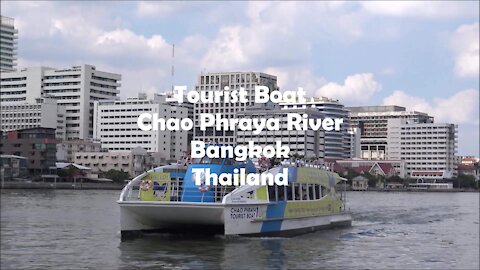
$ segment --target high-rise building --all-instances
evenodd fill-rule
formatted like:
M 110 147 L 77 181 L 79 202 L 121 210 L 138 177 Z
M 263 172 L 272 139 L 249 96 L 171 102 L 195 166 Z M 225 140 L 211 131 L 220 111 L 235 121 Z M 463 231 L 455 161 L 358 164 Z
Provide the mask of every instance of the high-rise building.
M 400 160 L 405 161 L 406 171 L 406 176 L 410 178 L 419 179 L 441 179 L 455 177 L 457 173 L 457 166 L 455 161 L 455 157 L 457 149 L 457 125 L 445 123 L 423 123 L 410 119 L 389 119 L 387 127 L 387 159 Z
M 236 113 L 239 119 L 243 118 L 254 119 L 252 118 L 279 119 L 280 129 L 272 131 L 264 129 L 259 134 L 255 134 L 253 130 L 245 131 L 236 129 L 237 141 L 238 145 L 246 145 L 252 141 L 257 145 L 264 147 L 269 145 L 274 146 L 278 141 L 290 148 L 289 157 L 295 156 L 307 159 L 315 159 L 323 163 L 325 152 L 325 134 L 323 130 L 314 130 L 310 129 L 302 131 L 292 130 L 287 130 L 287 113 L 306 114 L 309 119 L 321 119 L 325 116 L 316 109 L 308 108 L 285 109 L 275 108 L 268 108 L 259 106 L 257 107 L 252 107 L 247 110 Z
M 66 69 L 56 69 L 45 67 L 39 67 L 27 68 L 13 72 L 3 73 L 0 86 L 0 101 L 2 104 L 19 103 L 27 102 L 32 103 L 39 97 L 51 96 L 57 99 L 59 105 L 65 106 L 66 114 L 66 139 L 84 139 L 93 137 L 93 103 L 97 100 L 111 100 L 118 99 L 121 75 L 97 70 L 93 65 L 81 65 Z
M 363 106 L 361 107 L 348 107 L 351 127 L 355 127 L 360 129 L 361 137 L 361 158 L 367 159 L 380 160 L 386 159 L 387 138 L 387 124 L 389 119 L 408 119 L 413 120 L 419 123 L 433 123 L 433 118 L 426 113 L 414 111 L 406 111 L 406 107 L 394 106 Z
M 39 127 L 48 128 L 55 128 L 56 139 L 65 139 L 66 131 L 65 107 L 57 105 L 57 100 L 53 98 L 37 98 L 34 103 L 21 103 L 15 104 L 13 103 L 5 105 L 0 105 L 1 125 L 1 131 L 7 131 Z
M 112 151 L 128 151 L 140 147 L 150 152 L 158 153 L 158 158 L 165 160 L 178 160 L 185 155 L 191 140 L 191 132 L 186 130 L 171 131 L 167 130 L 156 130 L 152 129 L 147 131 L 141 130 L 137 124 L 138 118 L 142 113 L 157 114 L 159 118 L 167 119 L 172 118 L 184 118 L 191 117 L 192 112 L 192 108 L 186 105 L 167 101 L 167 95 L 155 95 L 153 99 L 149 99 L 141 93 L 138 98 L 129 98 L 123 101 L 115 100 L 95 101 L 94 138 L 100 141 L 103 148 Z M 151 119 L 143 123 L 153 125 Z
M 247 108 L 254 105 L 255 91 L 255 86 L 267 86 L 270 91 L 277 90 L 277 80 L 276 76 L 257 72 L 227 72 L 223 73 L 214 73 L 202 74 L 198 77 L 198 81 L 196 87 L 196 91 L 200 92 L 209 91 L 224 91 L 227 86 L 230 91 L 244 89 L 247 93 L 248 103 L 238 103 L 204 103 L 198 102 L 194 104 L 194 122 L 195 128 L 193 137 L 196 140 L 208 141 L 214 143 L 236 145 L 236 138 L 235 131 L 216 130 L 212 127 L 207 127 L 204 131 L 200 129 L 199 123 L 201 114 L 205 113 L 212 114 L 221 114 L 224 119 L 228 119 L 235 118 L 237 112 L 243 111 Z
M 17 37 L 18 31 L 14 25 L 14 19 L 12 18 L 1 16 L 0 21 L 0 72 L 11 71 L 15 70 L 16 66 L 17 54 Z
M 306 101 L 302 102 L 298 102 L 280 103 L 280 106 L 284 108 L 295 109 L 303 109 L 309 107 L 317 109 L 324 114 L 324 117 L 333 118 L 340 118 L 344 120 L 343 124 L 341 124 L 341 130 L 339 131 L 334 130 L 330 131 L 325 131 L 325 158 L 330 159 L 341 159 L 350 158 L 350 149 L 349 145 L 350 141 L 350 137 L 348 131 L 349 124 L 348 113 L 343 104 L 339 103 L 338 100 L 323 97 L 321 98 L 306 98 Z

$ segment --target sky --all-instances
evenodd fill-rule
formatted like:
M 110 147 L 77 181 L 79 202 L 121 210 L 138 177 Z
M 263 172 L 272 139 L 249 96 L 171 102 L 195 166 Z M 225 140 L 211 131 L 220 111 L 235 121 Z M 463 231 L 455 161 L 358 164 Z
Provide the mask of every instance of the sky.
M 94 1 L 72 2 L 55 1 L 51 2 L 1 1 L 1 15 L 13 17 L 18 31 L 18 68 L 43 65 L 58 68 L 64 68 L 80 64 L 93 64 L 100 70 L 122 74 L 121 98 L 137 96 L 138 92 L 155 93 L 171 89 L 171 85 L 186 85 L 192 90 L 200 73 L 224 71 L 257 71 L 276 75 L 281 90 L 294 90 L 302 86 L 309 96 L 324 96 L 337 99 L 347 106 L 372 105 L 397 105 L 434 115 L 435 121 L 459 124 L 459 155 L 479 155 L 479 1 L 419 2 L 407 1 L 377 2 L 373 1 L 303 2 L 164 2 Z M 172 63 L 175 67 L 175 76 L 171 76 Z M 175 59 L 171 57 L 175 45 Z

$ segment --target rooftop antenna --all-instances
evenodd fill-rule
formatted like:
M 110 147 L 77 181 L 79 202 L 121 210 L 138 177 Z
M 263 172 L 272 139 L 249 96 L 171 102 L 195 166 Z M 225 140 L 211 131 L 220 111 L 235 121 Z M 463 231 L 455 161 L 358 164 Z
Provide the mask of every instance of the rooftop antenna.
M 174 92 L 174 83 L 175 67 L 174 68 L 175 60 L 175 44 L 173 44 L 172 47 L 172 57 L 171 74 L 171 94 L 175 93 Z

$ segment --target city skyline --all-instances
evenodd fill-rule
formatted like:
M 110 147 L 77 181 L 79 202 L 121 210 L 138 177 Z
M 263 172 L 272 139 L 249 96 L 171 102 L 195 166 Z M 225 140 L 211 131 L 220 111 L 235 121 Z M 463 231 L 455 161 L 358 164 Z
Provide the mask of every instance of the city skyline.
M 164 92 L 173 84 L 186 84 L 192 89 L 200 72 L 251 70 L 277 75 L 281 91 L 302 85 L 310 96 L 325 96 L 338 99 L 347 106 L 364 105 L 398 105 L 433 115 L 437 123 L 446 122 L 459 124 L 459 155 L 478 155 L 478 3 L 435 3 L 427 6 L 423 3 L 397 2 L 394 9 L 380 2 L 320 3 L 298 6 L 291 3 L 199 3 L 192 6 L 179 3 L 61 3 L 5 2 L 2 15 L 13 17 L 18 31 L 18 68 L 41 65 L 64 68 L 83 63 L 95 65 L 99 68 L 122 74 L 121 98 L 135 96 L 137 92 Z M 171 80 L 172 50 L 175 43 L 175 79 Z M 304 23 L 313 21 L 318 28 L 313 29 Z M 47 18 L 39 17 L 42 13 L 53 14 Z M 387 27 L 376 30 L 379 23 Z

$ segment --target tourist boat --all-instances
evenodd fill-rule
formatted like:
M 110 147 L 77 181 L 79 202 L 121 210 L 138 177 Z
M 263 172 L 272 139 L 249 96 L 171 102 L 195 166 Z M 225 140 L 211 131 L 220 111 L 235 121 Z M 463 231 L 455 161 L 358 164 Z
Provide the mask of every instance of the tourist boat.
M 424 191 L 424 190 L 435 191 L 452 190 L 453 188 L 453 183 L 449 182 L 439 182 L 438 183 L 436 179 L 430 180 L 426 180 L 419 178 L 421 179 L 417 179 L 416 183 L 410 183 L 408 187 L 408 189 L 413 191 L 417 190 Z
M 352 217 L 345 209 L 345 190 L 337 190 L 338 184 L 346 180 L 333 172 L 325 170 L 316 165 L 285 163 L 270 169 L 262 173 L 276 174 L 288 168 L 288 186 L 269 185 L 259 186 L 246 185 L 236 186 L 214 186 L 196 185 L 191 170 L 195 168 L 208 168 L 215 173 L 230 172 L 242 168 L 248 173 L 259 171 L 249 159 L 244 162 L 238 162 L 233 159 L 210 159 L 206 157 L 188 165 L 174 164 L 158 167 L 137 176 L 124 187 L 119 198 L 121 230 L 122 239 L 143 232 L 195 233 L 212 234 L 257 236 L 288 236 L 332 227 L 351 226 Z

